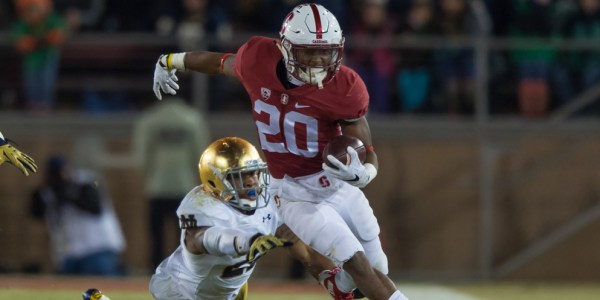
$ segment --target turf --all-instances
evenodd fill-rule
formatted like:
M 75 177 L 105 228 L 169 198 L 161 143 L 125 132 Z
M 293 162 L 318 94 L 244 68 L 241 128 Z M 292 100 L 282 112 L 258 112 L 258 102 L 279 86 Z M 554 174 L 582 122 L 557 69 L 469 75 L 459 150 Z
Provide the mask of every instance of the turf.
M 0 300 L 31 300 L 35 299 L 52 300 L 82 299 L 81 296 L 82 291 L 66 290 L 34 290 L 11 289 L 7 290 L 0 290 Z M 331 299 L 327 295 L 301 294 L 292 295 L 286 294 L 270 294 L 256 293 L 254 294 L 250 294 L 248 300 L 278 300 L 282 299 L 291 300 L 327 300 Z M 124 299 L 129 300 L 153 300 L 149 293 L 145 292 L 112 292 L 108 295 L 113 300 L 120 300 Z
M 570 284 L 548 283 L 487 283 L 485 284 L 455 284 L 449 285 L 427 284 L 403 284 L 398 287 L 412 300 L 446 300 L 450 299 L 465 300 L 563 300 L 567 299 L 580 300 L 600 300 L 600 284 Z M 0 288 L 0 300 L 30 300 L 35 299 L 54 300 L 81 299 L 81 290 L 49 290 L 39 289 L 33 290 Z M 326 300 L 330 299 L 323 290 L 323 294 L 290 292 L 274 292 L 270 293 L 254 292 L 250 289 L 249 300 L 274 300 L 278 299 L 295 300 Z M 151 300 L 152 298 L 148 292 L 118 291 L 112 291 L 107 295 L 113 300 Z
M 490 284 L 475 284 L 452 286 L 452 288 L 465 294 L 468 294 L 482 300 L 570 300 L 596 300 L 600 299 L 600 284 L 579 284 L 557 283 L 492 283 Z

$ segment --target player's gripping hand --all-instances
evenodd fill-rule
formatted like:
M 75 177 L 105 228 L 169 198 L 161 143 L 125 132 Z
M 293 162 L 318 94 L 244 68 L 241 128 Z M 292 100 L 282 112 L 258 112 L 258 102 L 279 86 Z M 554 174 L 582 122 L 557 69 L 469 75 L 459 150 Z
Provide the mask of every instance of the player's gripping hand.
M 358 154 L 353 147 L 348 147 L 347 151 L 350 156 L 350 163 L 346 165 L 331 155 L 328 155 L 327 158 L 331 164 L 336 167 L 331 167 L 324 163 L 321 165 L 327 175 L 343 180 L 359 188 L 364 188 L 376 175 L 377 171 L 373 165 L 368 163 L 363 165 L 360 161 Z
M 16 148 L 12 145 L 0 135 L 0 165 L 6 161 L 12 164 L 21 170 L 25 176 L 28 176 L 30 172 L 34 173 L 37 172 L 37 167 L 33 159 L 26 154 L 22 152 Z
M 250 241 L 250 247 L 247 256 L 247 261 L 253 261 L 264 255 L 271 250 L 280 247 L 285 247 L 292 246 L 293 243 L 285 239 L 281 239 L 271 234 L 265 235 L 257 234 L 252 237 Z
M 153 85 L 153 89 L 156 96 L 159 100 L 163 100 L 162 99 L 161 89 L 162 92 L 174 95 L 176 94 L 179 87 L 177 83 L 178 79 L 176 75 L 176 69 L 169 69 L 167 66 L 167 60 L 170 54 L 168 55 L 161 55 L 158 60 L 155 66 Z

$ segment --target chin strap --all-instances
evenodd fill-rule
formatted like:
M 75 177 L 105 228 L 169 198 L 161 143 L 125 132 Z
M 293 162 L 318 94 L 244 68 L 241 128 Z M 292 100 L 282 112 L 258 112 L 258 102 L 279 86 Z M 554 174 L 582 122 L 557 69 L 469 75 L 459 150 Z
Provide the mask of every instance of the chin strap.
M 307 72 L 299 68 L 296 68 L 298 72 L 298 75 L 303 81 L 308 82 L 311 84 L 317 84 L 318 88 L 321 89 L 323 88 L 323 80 L 326 78 L 327 74 L 327 70 L 324 69 L 319 71 L 313 71 Z

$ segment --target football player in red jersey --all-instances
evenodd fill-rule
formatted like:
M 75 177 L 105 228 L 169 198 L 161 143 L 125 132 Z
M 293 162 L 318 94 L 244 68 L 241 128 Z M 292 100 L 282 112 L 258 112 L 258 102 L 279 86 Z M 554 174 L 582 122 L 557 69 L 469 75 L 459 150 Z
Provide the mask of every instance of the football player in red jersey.
M 387 260 L 379 239 L 380 228 L 367 199 L 361 190 L 377 175 L 378 161 L 372 145 L 370 129 L 365 115 L 368 109 L 369 96 L 363 81 L 353 70 L 341 64 L 344 42 L 342 31 L 334 15 L 320 4 L 303 4 L 294 8 L 285 18 L 280 33 L 281 40 L 258 36 L 250 38 L 235 54 L 201 51 L 161 55 L 156 64 L 154 76 L 154 92 L 160 100 L 162 92 L 174 95 L 179 88 L 175 71 L 188 70 L 209 74 L 230 76 L 238 79 L 244 86 L 250 97 L 255 123 L 271 176 L 271 196 L 280 201 L 279 213 L 288 227 L 308 244 L 342 268 L 326 271 L 322 274 L 321 282 L 335 299 L 352 299 L 352 291 L 356 286 L 368 299 L 407 299 L 386 275 L 388 271 Z M 336 168 L 330 167 L 323 163 L 321 154 L 329 139 L 340 134 L 355 136 L 367 146 L 367 157 L 364 164 L 360 162 L 354 149 L 347 148 L 352 160 L 348 166 L 331 156 L 327 157 Z

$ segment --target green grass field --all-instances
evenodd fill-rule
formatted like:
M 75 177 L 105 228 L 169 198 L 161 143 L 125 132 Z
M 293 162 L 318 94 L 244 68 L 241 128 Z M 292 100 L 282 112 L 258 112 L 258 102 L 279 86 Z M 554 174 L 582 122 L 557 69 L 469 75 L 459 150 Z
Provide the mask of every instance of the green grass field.
M 545 283 L 534 284 L 512 283 L 487 283 L 485 284 L 454 284 L 450 285 L 434 284 L 402 284 L 397 286 L 412 300 L 547 300 L 600 300 L 600 284 L 567 284 Z M 32 290 L 22 289 L 0 288 L 0 300 L 30 300 L 35 299 L 54 300 L 81 299 L 81 290 L 48 290 L 38 289 Z M 266 292 L 262 290 L 253 293 L 251 285 L 249 300 L 273 300 L 277 299 L 296 300 L 326 300 L 331 299 L 325 294 L 315 294 L 313 290 L 309 293 L 287 292 Z M 149 300 L 153 298 L 146 292 L 116 291 L 105 291 L 112 300 L 126 299 L 131 300 Z

